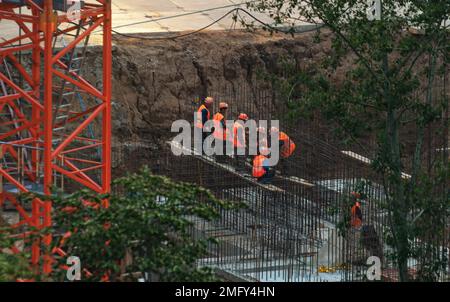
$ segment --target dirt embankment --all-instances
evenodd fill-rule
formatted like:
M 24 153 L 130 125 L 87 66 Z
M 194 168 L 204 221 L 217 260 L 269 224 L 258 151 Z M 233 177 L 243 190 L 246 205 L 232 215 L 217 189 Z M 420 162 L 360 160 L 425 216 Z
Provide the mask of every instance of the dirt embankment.
M 266 89 L 259 81 L 254 81 L 256 73 L 277 71 L 281 58 L 292 60 L 303 66 L 307 66 L 330 54 L 329 34 L 325 34 L 323 42 L 319 44 L 313 42 L 314 36 L 313 32 L 292 37 L 287 35 L 279 34 L 272 36 L 266 33 L 251 33 L 240 31 L 206 32 L 175 40 L 144 40 L 116 37 L 113 53 L 113 126 L 115 137 L 120 141 L 136 138 L 154 141 L 159 144 L 170 135 L 170 126 L 173 121 L 181 118 L 192 119 L 193 100 L 197 96 L 202 97 L 220 89 L 225 83 L 234 87 L 244 83 L 255 90 Z M 88 68 L 86 76 L 101 79 L 101 60 L 97 49 L 92 49 L 89 54 L 88 64 L 97 68 Z

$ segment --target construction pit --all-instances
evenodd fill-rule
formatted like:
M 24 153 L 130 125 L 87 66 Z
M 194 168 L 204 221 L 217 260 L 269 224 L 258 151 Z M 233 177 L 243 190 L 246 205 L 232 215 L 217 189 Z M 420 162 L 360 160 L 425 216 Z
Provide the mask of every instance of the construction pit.
M 324 30 L 321 43 L 314 43 L 315 32 L 308 32 L 294 36 L 236 30 L 206 32 L 179 39 L 152 39 L 153 35 L 148 35 L 148 40 L 116 35 L 113 40 L 113 96 L 112 100 L 113 156 L 113 179 L 138 170 L 146 164 L 154 173 L 167 176 L 175 180 L 194 183 L 209 189 L 219 198 L 245 204 L 246 208 L 238 210 L 221 210 L 221 219 L 209 223 L 193 217 L 192 234 L 194 238 L 214 237 L 219 244 L 210 246 L 208 255 L 198 261 L 198 265 L 213 267 L 219 275 L 228 280 L 241 281 L 275 281 L 296 282 L 319 281 L 366 281 L 367 260 L 371 255 L 383 259 L 390 249 L 384 242 L 383 236 L 387 225 L 385 210 L 381 205 L 385 198 L 380 179 L 369 168 L 371 154 L 366 154 L 357 146 L 348 147 L 340 144 L 320 115 L 312 120 L 288 121 L 286 105 L 265 75 L 283 73 L 280 62 L 287 60 L 306 70 L 331 55 L 331 34 Z M 260 184 L 247 173 L 237 171 L 232 157 L 219 164 L 214 158 L 198 154 L 175 156 L 171 151 L 171 140 L 176 133 L 171 132 L 172 122 L 182 119 L 191 121 L 200 100 L 210 95 L 219 101 L 226 101 L 230 107 L 229 117 L 245 111 L 254 120 L 280 120 L 280 125 L 296 143 L 298 149 L 287 163 L 288 169 L 277 175 L 271 185 Z M 357 184 L 362 182 L 371 182 L 366 188 L 369 198 L 363 202 L 364 226 L 357 229 L 341 230 L 338 226 L 346 209 L 343 204 Z M 102 78 L 101 49 L 93 46 L 86 49 L 83 76 L 93 82 Z M 5 219 L 11 224 L 20 222 L 17 214 L 6 200 L 2 205 Z M 384 280 L 398 280 L 392 264 L 383 260 Z M 349 65 L 343 64 L 330 78 L 337 81 Z M 433 148 L 443 147 L 441 139 L 429 139 Z M 55 176 L 55 184 L 64 183 L 64 176 Z M 411 258 L 410 269 L 414 270 L 417 263 Z M 414 130 L 404 135 L 414 135 Z M 444 88 L 441 80 L 438 88 Z M 367 137 L 369 145 L 373 138 Z M 81 102 L 74 106 L 84 106 Z M 28 212 L 29 206 L 23 205 Z
M 210 189 L 218 198 L 245 203 L 246 209 L 223 211 L 220 221 L 206 222 L 194 218 L 193 236 L 202 238 L 215 237 L 219 244 L 210 246 L 210 254 L 199 261 L 199 265 L 214 267 L 220 276 L 230 280 L 303 282 L 312 281 L 366 281 L 367 260 L 371 255 L 383 259 L 383 280 L 397 280 L 396 271 L 387 259 L 391 250 L 384 242 L 388 214 L 382 206 L 385 197 L 381 179 L 373 173 L 369 165 L 374 154 L 368 154 L 358 146 L 344 146 L 335 137 L 326 122 L 319 116 L 311 120 L 288 121 L 285 105 L 265 75 L 283 73 L 280 61 L 289 61 L 307 70 L 331 54 L 331 35 L 324 30 L 321 43 L 314 43 L 315 31 L 294 36 L 234 30 L 207 32 L 171 41 L 133 39 L 117 36 L 115 41 L 113 77 L 116 149 L 115 170 L 120 176 L 123 166 L 128 171 L 138 170 L 145 163 L 153 172 L 181 181 L 192 182 Z M 230 105 L 229 116 L 234 117 L 243 111 L 256 121 L 279 119 L 281 126 L 297 144 L 298 149 L 270 185 L 261 185 L 251 177 L 251 164 L 247 163 L 247 172 L 239 171 L 231 157 L 224 164 L 189 149 L 190 155 L 174 156 L 170 148 L 185 148 L 170 141 L 177 134 L 170 131 L 172 122 L 180 119 L 193 120 L 193 113 L 205 96 L 213 96 L 217 102 L 225 101 Z M 345 211 L 344 202 L 356 185 L 363 182 L 370 183 L 365 189 L 369 198 L 363 202 L 364 226 L 359 229 L 341 230 L 338 226 Z M 335 74 L 328 74 L 334 81 L 339 82 L 341 75 L 350 66 L 344 63 Z M 443 146 L 441 138 L 429 139 L 433 147 Z M 417 261 L 411 258 L 409 262 L 411 273 L 416 269 Z M 441 78 L 436 89 L 442 89 L 446 86 Z M 413 136 L 416 130 L 410 129 L 404 136 Z M 374 138 L 367 137 L 368 145 Z

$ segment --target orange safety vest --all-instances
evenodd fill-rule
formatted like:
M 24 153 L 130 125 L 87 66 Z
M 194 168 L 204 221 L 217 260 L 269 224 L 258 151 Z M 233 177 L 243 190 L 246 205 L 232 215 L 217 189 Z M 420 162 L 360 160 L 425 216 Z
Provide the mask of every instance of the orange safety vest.
M 197 111 L 196 116 L 196 122 L 195 124 L 197 128 L 203 128 L 202 119 L 202 113 L 201 113 L 205 108 L 207 111 L 207 118 L 209 121 L 210 117 L 210 112 L 204 104 L 202 104 Z
M 296 146 L 294 142 L 283 132 L 280 131 L 279 134 L 279 140 L 284 142 L 283 146 L 281 148 L 280 153 L 283 158 L 286 158 L 292 155 L 294 152 L 296 148 Z
M 246 139 L 243 125 L 237 121 L 234 123 L 233 132 L 234 146 L 239 148 L 244 147 L 245 147 L 246 143 Z
M 264 160 L 268 159 L 267 158 L 266 156 L 262 155 L 256 155 L 253 161 L 253 166 L 252 173 L 253 177 L 258 178 L 259 178 L 265 175 L 266 172 L 263 167 Z
M 356 203 L 351 209 L 351 226 L 356 227 L 358 227 L 362 225 L 362 214 L 360 206 L 359 207 Z
M 221 121 L 224 120 L 224 116 L 219 112 L 213 116 L 214 124 L 215 129 L 213 134 L 216 139 L 224 140 L 224 141 L 228 138 L 226 137 L 230 137 L 229 132 L 228 134 L 229 130 L 227 129 L 224 131 Z

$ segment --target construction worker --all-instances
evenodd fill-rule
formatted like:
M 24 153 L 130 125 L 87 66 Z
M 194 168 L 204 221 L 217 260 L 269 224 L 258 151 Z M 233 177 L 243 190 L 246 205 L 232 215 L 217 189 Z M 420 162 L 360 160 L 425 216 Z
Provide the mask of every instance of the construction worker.
M 292 139 L 285 133 L 281 131 L 277 128 L 272 126 L 271 131 L 271 135 L 278 135 L 278 139 L 280 148 L 280 154 L 282 158 L 287 158 L 291 156 L 294 152 L 296 148 L 296 146 Z
M 351 209 L 351 226 L 355 228 L 357 228 L 361 227 L 363 219 L 360 200 L 360 194 L 356 192 L 352 192 L 352 195 L 354 200 L 354 204 Z
M 261 126 L 260 126 L 256 128 L 257 138 L 257 142 L 256 140 L 257 146 L 257 151 L 256 149 L 257 154 L 256 155 L 258 155 L 261 149 L 262 148 L 264 147 L 268 149 L 269 147 L 267 137 L 266 128 Z M 252 162 L 251 159 L 248 159 L 249 162 Z M 250 155 L 254 155 L 255 154 L 248 154 Z M 250 148 L 249 151 L 250 153 Z
M 215 157 L 220 161 L 222 161 L 225 159 L 226 149 L 226 140 L 232 136 L 228 135 L 228 130 L 226 126 L 226 119 L 228 107 L 228 104 L 224 102 L 220 102 L 219 107 L 219 112 L 218 112 L 213 116 L 214 124 L 213 134 L 215 138 L 217 143 L 222 143 L 223 147 L 223 156 L 219 156 Z
M 203 142 L 208 135 L 208 132 L 203 132 L 204 125 L 205 125 L 207 121 L 211 119 L 210 109 L 211 109 L 214 102 L 214 99 L 211 97 L 206 97 L 202 102 L 200 106 L 197 111 L 196 121 L 195 126 L 198 128 L 202 130 L 202 136 Z
M 249 119 L 247 114 L 241 112 L 238 117 L 233 126 L 233 143 L 235 150 L 235 155 L 237 171 L 245 172 L 245 162 L 246 154 L 245 156 L 246 140 L 246 135 L 245 131 L 244 124 Z
M 271 131 L 271 135 L 275 135 L 278 139 L 279 144 L 280 160 L 280 164 L 282 173 L 286 174 L 290 174 L 288 172 L 290 168 L 290 166 L 286 159 L 290 157 L 294 152 L 296 148 L 296 146 L 292 139 L 285 133 L 281 131 L 276 127 L 272 127 L 270 133 Z
M 275 175 L 275 170 L 269 164 L 269 160 L 266 155 L 268 154 L 268 148 L 264 147 L 260 147 L 260 151 L 259 155 L 256 155 L 253 161 L 253 166 L 252 173 L 253 177 L 257 178 L 258 182 L 265 184 L 267 184 L 271 182 Z

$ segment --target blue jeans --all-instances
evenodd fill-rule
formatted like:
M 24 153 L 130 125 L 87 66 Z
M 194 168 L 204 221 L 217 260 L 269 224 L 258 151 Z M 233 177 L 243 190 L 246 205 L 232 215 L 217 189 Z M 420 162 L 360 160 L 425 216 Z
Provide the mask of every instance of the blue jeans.
M 269 170 L 261 177 L 257 179 L 258 182 L 262 184 L 270 184 L 272 181 L 275 175 L 275 170 Z

